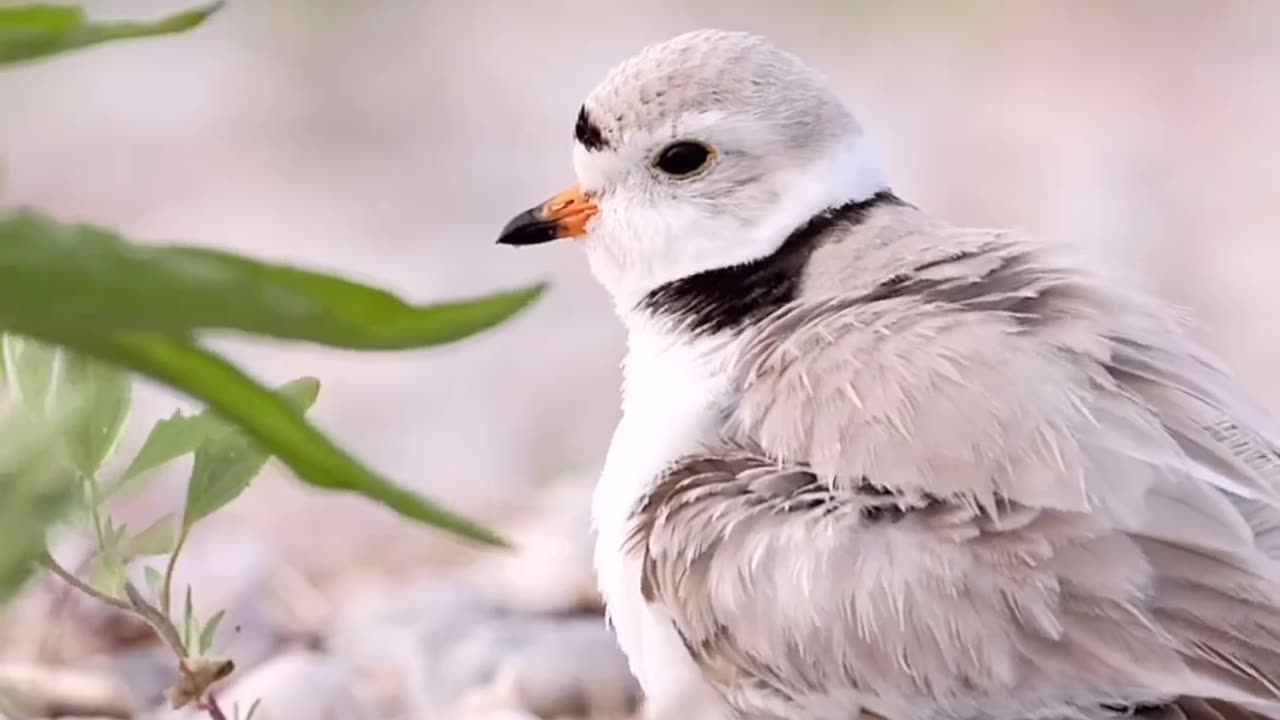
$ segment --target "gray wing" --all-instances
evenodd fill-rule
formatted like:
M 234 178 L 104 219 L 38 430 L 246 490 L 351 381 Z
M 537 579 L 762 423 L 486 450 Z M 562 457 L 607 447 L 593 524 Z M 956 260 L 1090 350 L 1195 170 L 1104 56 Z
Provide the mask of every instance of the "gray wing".
M 740 394 L 726 445 L 678 463 L 664 475 L 635 516 L 631 548 L 643 557 L 645 595 L 666 607 L 691 653 L 732 704 L 753 717 L 841 718 L 856 706 L 889 717 L 1096 717 L 1146 707 L 1204 717 L 1203 700 L 1264 704 L 1280 699 L 1280 595 L 1277 437 L 1273 420 L 1184 338 L 1181 328 L 1155 308 L 1038 262 L 1035 254 L 997 236 L 982 236 L 862 294 L 812 298 L 790 307 L 743 341 Z

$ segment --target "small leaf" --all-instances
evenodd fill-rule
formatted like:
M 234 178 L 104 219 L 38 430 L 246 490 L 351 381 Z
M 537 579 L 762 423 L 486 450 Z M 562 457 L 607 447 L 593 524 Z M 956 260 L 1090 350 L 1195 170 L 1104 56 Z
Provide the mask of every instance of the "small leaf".
M 215 640 L 218 627 L 225 615 L 225 610 L 219 610 L 209 619 L 200 633 L 198 644 L 198 655 L 205 655 L 212 647 Z
M 110 543 L 112 548 L 118 552 L 122 547 L 123 541 L 127 534 L 128 530 L 128 525 L 126 523 L 112 528 L 110 532 Z
M 236 498 L 248 485 L 269 459 L 270 453 L 244 432 L 231 426 L 226 426 L 216 432 L 197 449 L 188 488 L 182 527 L 187 529 Z M 319 392 L 319 382 L 313 378 L 300 378 L 284 385 L 276 392 L 299 413 L 305 412 L 314 402 Z
M 153 602 L 158 602 L 160 597 L 164 579 L 163 575 L 160 571 L 150 565 L 144 567 L 144 579 L 147 587 L 151 594 L 151 598 Z
M 103 514 L 100 521 L 101 528 L 100 549 L 105 552 L 119 552 L 120 540 L 123 534 L 123 530 L 115 526 L 111 517 Z
M 120 545 L 120 555 L 127 560 L 137 557 L 142 557 L 166 554 L 173 548 L 177 533 L 177 519 L 174 514 L 165 514 L 133 537 L 125 539 Z
M 35 562 L 45 554 L 45 539 L 48 529 L 69 511 L 79 493 L 80 484 L 77 478 L 57 460 L 56 445 L 59 435 L 58 419 L 19 408 L 11 410 L 8 417 L 0 416 L 0 490 L 3 496 L 0 506 L 0 604 L 12 597 L 31 575 L 36 566 Z
M 176 411 L 171 417 L 157 422 L 151 430 L 138 453 L 108 494 L 113 494 L 130 481 L 169 462 L 192 452 L 220 427 L 219 421 L 209 413 L 186 415 Z
M 127 530 L 127 524 L 116 526 L 110 516 L 103 516 L 100 521 L 101 530 L 99 551 L 93 562 L 90 574 L 90 584 L 96 589 L 111 597 L 122 597 L 127 576 L 121 549 L 122 542 Z
M 6 333 L 3 342 L 4 362 L 7 368 L 7 374 L 12 380 L 24 405 L 35 410 L 44 411 L 47 407 L 50 396 L 57 381 L 57 349 L 51 345 L 26 337 Z
M 122 434 L 131 403 L 132 379 L 128 373 L 114 366 L 90 359 L 76 353 L 64 352 L 61 365 L 62 373 L 55 396 L 55 402 L 75 402 L 83 405 L 77 414 L 78 423 L 67 427 L 66 442 L 69 457 L 74 467 L 87 478 L 94 478 L 102 465 L 114 450 Z
M 33 59 L 106 42 L 182 32 L 198 25 L 219 9 L 222 3 L 214 3 L 169 16 L 153 22 L 128 22 L 94 23 L 87 19 L 82 9 L 73 6 L 51 5 L 33 5 L 13 7 L 0 7 L 0 65 Z
M 132 480 L 156 468 L 194 451 L 216 433 L 224 430 L 229 425 L 209 411 L 188 416 L 176 411 L 170 418 L 156 422 L 139 452 L 116 484 L 107 493 L 108 498 L 122 489 Z M 315 381 L 315 393 L 319 391 L 319 382 Z
M 109 596 L 117 598 L 122 597 L 127 576 L 124 565 L 114 553 L 100 552 L 92 564 L 89 583 L 92 587 Z
M 194 611 L 192 599 L 192 590 L 189 584 L 186 588 L 184 603 L 183 640 L 183 645 L 190 654 L 192 645 L 198 634 L 198 623 Z
M 318 397 L 321 386 L 319 379 L 304 376 L 285 383 L 277 390 L 277 394 L 289 404 L 298 414 L 305 414 L 314 404 Z

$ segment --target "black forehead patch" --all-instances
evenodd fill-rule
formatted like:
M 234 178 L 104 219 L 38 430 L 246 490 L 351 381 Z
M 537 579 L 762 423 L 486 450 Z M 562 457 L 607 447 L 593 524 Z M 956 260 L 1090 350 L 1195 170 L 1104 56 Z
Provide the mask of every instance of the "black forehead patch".
M 597 151 L 609 147 L 600 128 L 589 115 L 584 104 L 580 109 L 575 124 L 574 131 L 575 137 L 588 151 Z

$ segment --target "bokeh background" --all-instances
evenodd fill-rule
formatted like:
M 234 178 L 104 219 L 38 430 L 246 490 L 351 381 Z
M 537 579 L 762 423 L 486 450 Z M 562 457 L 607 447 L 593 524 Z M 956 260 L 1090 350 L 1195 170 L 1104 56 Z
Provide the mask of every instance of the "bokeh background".
M 1273 407 L 1280 407 L 1280 340 L 1275 289 L 1280 251 L 1280 2 L 1213 0 L 1082 0 L 1047 2 L 856 1 L 440 2 L 433 0 L 239 0 L 193 34 L 99 48 L 0 75 L 0 148 L 4 202 L 37 205 L 61 217 L 115 225 L 137 238 L 225 247 L 267 259 L 338 271 L 390 287 L 416 301 L 471 295 L 548 278 L 553 289 L 535 308 L 505 327 L 453 347 L 420 352 L 364 356 L 298 345 L 222 341 L 253 372 L 274 382 L 309 373 L 325 383 L 313 417 L 359 454 L 400 481 L 516 533 L 561 533 L 549 556 L 528 560 L 516 585 L 541 593 L 548 574 L 588 572 L 583 508 L 616 419 L 623 337 L 605 298 L 572 245 L 513 252 L 492 242 L 508 217 L 571 182 L 570 128 L 581 99 L 612 65 L 645 45 L 686 30 L 711 26 L 763 32 L 828 75 L 881 147 L 898 195 L 960 224 L 1019 227 L 1094 251 L 1110 266 L 1193 311 L 1206 341 Z M 269 469 L 245 495 L 201 530 L 193 572 L 243 574 L 245 566 L 282 568 L 329 609 L 395 592 L 477 559 L 476 553 L 357 499 L 310 491 Z M 37 591 L 21 605 L 22 627 L 0 637 L 0 657 L 47 654 L 47 634 L 79 632 Z M 124 518 L 144 519 L 181 501 L 183 470 L 179 466 L 118 509 Z M 84 5 L 98 17 L 148 17 L 174 10 L 171 0 L 95 0 Z M 127 446 L 181 399 L 150 388 L 138 404 Z M 422 700 L 402 715 L 429 717 Z M 528 531 L 531 516 L 555 518 Z

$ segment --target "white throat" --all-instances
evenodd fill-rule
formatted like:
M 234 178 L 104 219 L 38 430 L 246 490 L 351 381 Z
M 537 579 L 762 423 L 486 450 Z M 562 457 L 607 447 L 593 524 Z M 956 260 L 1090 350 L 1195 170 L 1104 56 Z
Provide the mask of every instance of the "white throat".
M 849 203 L 867 200 L 889 187 L 878 151 L 863 133 L 854 133 L 836 145 L 834 149 L 816 162 L 781 177 L 779 185 L 787 189 L 774 209 L 748 233 L 739 245 L 740 252 L 716 262 L 708 257 L 706 266 L 697 268 L 694 272 L 744 263 L 767 256 L 777 250 L 792 232 L 825 210 Z
M 667 283 L 713 269 L 743 264 L 768 256 L 777 250 L 792 232 L 822 211 L 848 203 L 866 200 L 889 187 L 875 147 L 861 132 L 849 135 L 817 161 L 783 173 L 772 180 L 780 191 L 776 204 L 758 220 L 746 227 L 725 217 L 677 209 L 650 223 L 630 224 L 620 219 L 606 230 L 610 237 L 587 237 L 586 244 L 593 273 L 612 296 L 619 315 L 630 328 L 633 308 L 647 293 Z
M 592 270 L 612 295 L 628 331 L 628 352 L 624 366 L 623 417 L 615 433 L 594 499 L 593 514 L 598 535 L 597 564 L 604 588 L 621 582 L 617 557 L 631 511 L 668 463 L 716 441 L 720 431 L 720 409 L 731 400 L 731 365 L 735 350 L 733 335 L 696 336 L 636 308 L 643 295 L 664 284 L 708 270 L 750 262 L 774 253 L 792 232 L 826 209 L 871 198 L 888 187 L 875 153 L 863 135 L 851 135 L 821 159 L 776 178 L 777 187 L 785 189 L 776 205 L 754 226 L 727 239 L 698 235 L 697 218 L 676 218 L 694 222 L 694 231 L 677 238 L 676 248 L 707 248 L 704 252 L 678 253 L 659 263 L 604 247 L 591 251 Z M 587 243 L 627 241 L 641 247 L 664 247 L 639 237 L 588 238 Z M 705 227 L 726 227 L 712 218 Z

